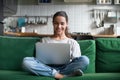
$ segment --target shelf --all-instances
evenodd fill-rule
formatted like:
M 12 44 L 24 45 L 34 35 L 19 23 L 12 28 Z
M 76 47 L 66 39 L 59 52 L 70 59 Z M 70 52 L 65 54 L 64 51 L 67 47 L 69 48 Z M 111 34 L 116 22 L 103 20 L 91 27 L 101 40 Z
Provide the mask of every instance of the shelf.
M 36 33 L 27 32 L 23 33 L 19 32 L 13 33 L 15 32 L 4 32 L 4 35 L 15 36 L 29 36 L 27 37 L 32 36 L 38 36 L 38 34 Z
M 53 35 L 51 34 L 40 34 L 29 32 L 23 32 L 25 33 L 19 32 L 4 32 L 4 35 L 12 36 L 25 37 L 45 37 L 49 36 L 49 37 Z

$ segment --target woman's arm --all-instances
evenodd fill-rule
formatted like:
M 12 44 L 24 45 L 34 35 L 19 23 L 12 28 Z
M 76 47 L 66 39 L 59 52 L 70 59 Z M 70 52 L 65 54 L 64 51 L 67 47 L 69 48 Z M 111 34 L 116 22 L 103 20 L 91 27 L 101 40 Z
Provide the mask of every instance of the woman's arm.
M 79 44 L 78 45 L 77 41 L 74 41 L 72 45 L 71 51 L 71 55 L 72 59 L 77 58 L 75 57 L 80 57 L 81 56 L 81 52 Z

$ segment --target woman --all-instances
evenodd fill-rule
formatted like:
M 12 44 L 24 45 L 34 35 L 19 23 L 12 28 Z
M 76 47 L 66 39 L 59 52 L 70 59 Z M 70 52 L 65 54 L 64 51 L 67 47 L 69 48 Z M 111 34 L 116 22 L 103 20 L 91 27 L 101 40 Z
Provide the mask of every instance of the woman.
M 69 76 L 82 76 L 83 72 L 87 67 L 89 63 L 89 59 L 85 56 L 81 56 L 80 47 L 76 40 L 72 39 L 68 33 L 68 17 L 66 13 L 67 12 L 61 11 L 57 12 L 56 12 L 53 17 L 54 34 L 52 37 L 48 37 L 42 38 L 42 42 L 45 43 L 66 43 L 70 44 L 71 50 L 70 48 L 71 52 L 70 50 L 71 59 L 69 64 L 67 64 L 59 66 L 52 66 L 44 64 L 37 60 L 36 58 L 32 57 L 28 57 L 24 58 L 23 63 L 24 68 L 30 72 L 37 75 L 49 76 L 53 77 L 57 79 L 59 79 Z

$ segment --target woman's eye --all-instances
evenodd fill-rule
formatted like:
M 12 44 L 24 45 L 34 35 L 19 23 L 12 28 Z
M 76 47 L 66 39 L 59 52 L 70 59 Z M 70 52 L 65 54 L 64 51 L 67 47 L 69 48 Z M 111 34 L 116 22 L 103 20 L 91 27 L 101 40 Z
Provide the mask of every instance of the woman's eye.
M 64 25 L 64 22 L 62 22 L 61 25 Z
M 54 22 L 54 25 L 64 25 L 64 22 L 58 23 Z
M 54 22 L 55 25 L 59 24 L 55 22 Z

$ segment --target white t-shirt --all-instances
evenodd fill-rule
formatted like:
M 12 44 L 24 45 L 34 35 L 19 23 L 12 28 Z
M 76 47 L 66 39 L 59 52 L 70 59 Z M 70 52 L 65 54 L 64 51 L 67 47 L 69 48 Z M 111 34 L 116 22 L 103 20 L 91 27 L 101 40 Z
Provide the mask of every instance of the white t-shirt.
M 48 37 L 44 37 L 43 39 L 42 37 L 42 42 L 45 43 L 66 43 L 70 44 L 70 51 L 71 59 L 78 57 L 82 56 L 81 55 L 80 47 L 76 40 L 69 38 L 68 38 L 61 40 L 56 40 L 52 38 Z

